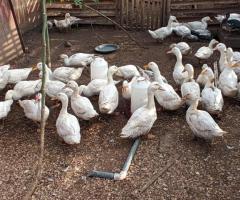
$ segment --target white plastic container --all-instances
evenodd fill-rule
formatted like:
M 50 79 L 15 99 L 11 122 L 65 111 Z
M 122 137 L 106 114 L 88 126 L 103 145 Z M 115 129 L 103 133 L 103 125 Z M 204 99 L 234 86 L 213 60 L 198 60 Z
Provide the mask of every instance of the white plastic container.
M 98 79 L 103 79 L 107 80 L 108 64 L 108 62 L 103 58 L 98 57 L 96 58 L 95 58 L 93 62 L 92 62 L 90 66 L 91 74 L 91 80 Z
M 150 82 L 143 77 L 139 77 L 132 83 L 131 92 L 131 111 L 132 113 L 137 109 L 141 107 L 147 103 L 148 99 L 148 88 L 150 84 Z

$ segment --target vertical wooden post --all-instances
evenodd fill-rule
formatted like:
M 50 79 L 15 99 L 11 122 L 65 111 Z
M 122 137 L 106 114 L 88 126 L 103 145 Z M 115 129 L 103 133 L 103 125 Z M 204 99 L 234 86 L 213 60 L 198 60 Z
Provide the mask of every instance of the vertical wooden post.
M 46 31 L 46 54 L 47 60 L 46 61 L 48 62 L 46 62 L 49 68 L 51 68 L 51 57 L 50 44 L 49 31 L 47 26 Z
M 47 21 L 46 4 L 46 0 L 42 0 L 42 17 L 43 19 L 42 36 L 42 79 L 41 92 L 42 96 L 41 101 L 41 116 L 40 135 L 40 153 L 38 162 L 37 169 L 34 181 L 31 186 L 30 189 L 24 198 L 24 200 L 30 200 L 36 189 L 39 181 L 42 175 L 43 168 L 43 164 L 45 145 L 45 122 L 44 118 L 45 108 L 45 100 L 46 92 L 45 94 L 46 73 L 46 69 L 45 64 L 46 64 L 47 44 L 47 39 L 48 35 L 47 30 L 48 32 Z
M 165 26 L 166 24 L 166 18 L 167 20 L 166 13 L 167 15 L 166 10 L 166 6 L 167 2 L 166 1 L 168 0 L 162 0 L 162 17 L 161 26 Z

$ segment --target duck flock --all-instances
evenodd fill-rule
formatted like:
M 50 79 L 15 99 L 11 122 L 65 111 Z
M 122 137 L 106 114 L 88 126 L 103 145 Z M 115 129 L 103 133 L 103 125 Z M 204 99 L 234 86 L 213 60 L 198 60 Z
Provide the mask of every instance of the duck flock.
M 78 118 L 82 120 L 91 120 L 99 115 L 89 99 L 92 96 L 99 96 L 98 105 L 100 113 L 111 115 L 115 111 L 119 104 L 119 95 L 125 99 L 131 101 L 131 110 L 132 114 L 127 123 L 122 129 L 119 137 L 126 138 L 136 138 L 148 134 L 157 118 L 157 113 L 155 105 L 155 100 L 165 110 L 176 110 L 185 105 L 189 107 L 186 112 L 186 120 L 194 136 L 198 137 L 211 141 L 216 137 L 223 137 L 226 132 L 220 128 L 212 116 L 217 115 L 223 111 L 224 100 L 224 96 L 234 98 L 240 96 L 240 85 L 239 81 L 240 73 L 240 52 L 235 52 L 224 44 L 212 39 L 208 46 L 203 46 L 194 53 L 195 57 L 204 62 L 210 58 L 215 50 L 220 52 L 220 58 L 214 64 L 214 70 L 206 64 L 203 64 L 202 70 L 195 81 L 194 76 L 194 67 L 189 63 L 183 65 L 182 61 L 182 57 L 191 53 L 191 47 L 185 42 L 170 45 L 167 54 L 173 54 L 176 58 L 176 63 L 172 73 L 173 79 L 181 92 L 180 96 L 173 87 L 169 84 L 167 79 L 161 74 L 159 66 L 154 62 L 150 62 L 142 68 L 135 65 L 127 65 L 119 67 L 115 66 L 108 66 L 108 62 L 103 57 L 92 54 L 84 53 L 77 53 L 69 57 L 63 53 L 60 57 L 64 63 L 64 67 L 59 67 L 52 71 L 46 64 L 46 94 L 52 99 L 56 99 L 60 100 L 62 105 L 61 110 L 56 121 L 56 127 L 58 135 L 68 144 L 78 144 L 81 140 L 80 124 Z M 5 95 L 5 100 L 0 102 L 0 119 L 6 118 L 11 110 L 11 105 L 17 100 L 24 111 L 26 117 L 35 122 L 41 122 L 41 97 L 40 91 L 42 82 L 41 78 L 42 76 L 43 64 L 39 62 L 35 67 L 19 69 L 11 69 L 9 65 L 0 66 L 0 90 L 2 90 L 9 84 L 15 84 L 14 88 L 7 91 Z M 90 66 L 91 80 L 87 85 L 78 85 L 77 82 L 80 78 L 84 69 Z M 39 70 L 39 79 L 35 80 L 27 80 L 30 73 L 35 70 Z M 204 30 L 203 24 L 205 23 L 203 20 L 190 23 L 196 28 Z M 44 121 L 48 120 L 50 110 L 46 104 L 44 116 Z M 122 90 L 120 95 L 116 86 L 122 80 Z M 162 28 L 155 32 L 159 35 L 168 29 Z M 74 115 L 68 112 L 68 100 Z M 120 81 L 113 80 L 113 76 L 121 77 Z M 198 103 L 201 103 L 203 110 L 198 109 Z M 35 99 L 25 99 L 33 95 L 35 95 Z M 170 16 L 170 21 L 175 17 Z M 145 82 L 144 88 L 142 82 Z

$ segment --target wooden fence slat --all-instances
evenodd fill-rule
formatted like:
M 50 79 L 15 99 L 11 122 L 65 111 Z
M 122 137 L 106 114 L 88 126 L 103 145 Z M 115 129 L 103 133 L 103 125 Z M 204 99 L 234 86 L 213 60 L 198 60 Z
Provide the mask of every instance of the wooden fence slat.
M 145 0 L 141 0 L 141 28 L 144 29 L 145 27 L 144 25 L 145 23 L 144 17 L 145 19 L 144 12 L 144 8 Z
M 154 29 L 154 1 L 152 0 L 151 3 L 151 28 Z
M 151 16 L 150 9 L 150 0 L 148 0 L 147 3 L 147 28 L 150 28 L 150 14 Z
M 125 18 L 126 24 L 128 27 L 129 23 L 129 0 L 125 0 Z
M 125 15 L 124 11 L 125 5 L 124 4 L 124 0 L 120 0 L 121 2 L 121 24 L 124 25 L 124 15 Z

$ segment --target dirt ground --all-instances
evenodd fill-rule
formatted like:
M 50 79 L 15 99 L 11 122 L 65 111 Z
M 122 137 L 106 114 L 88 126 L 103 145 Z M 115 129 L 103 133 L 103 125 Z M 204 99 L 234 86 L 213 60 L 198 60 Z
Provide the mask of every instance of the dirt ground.
M 87 178 L 87 174 L 94 169 L 119 172 L 126 158 L 133 141 L 120 139 L 119 135 L 122 128 L 127 122 L 127 118 L 123 113 L 125 102 L 122 98 L 114 116 L 101 115 L 100 119 L 96 119 L 88 123 L 80 120 L 82 137 L 81 144 L 74 146 L 69 146 L 60 142 L 56 131 L 55 124 L 60 108 L 52 109 L 46 128 L 46 144 L 44 172 L 38 188 L 32 199 L 46 200 L 53 199 L 176 199 L 240 199 L 240 136 L 239 131 L 240 105 L 237 101 L 230 99 L 225 99 L 224 112 L 218 123 L 227 132 L 226 139 L 235 148 L 231 150 L 227 149 L 219 139 L 210 146 L 202 141 L 193 141 L 191 132 L 186 122 L 185 117 L 186 107 L 174 112 L 158 112 L 158 118 L 150 132 L 156 136 L 153 140 L 143 140 L 137 152 L 129 171 L 128 177 L 123 181 L 115 181 L 92 178 Z M 172 74 L 175 58 L 165 54 L 170 43 L 179 39 L 173 38 L 167 39 L 163 44 L 157 43 L 145 32 L 131 32 L 148 49 L 138 48 L 123 32 L 110 28 L 94 28 L 82 27 L 66 34 L 51 31 L 52 63 L 54 68 L 60 66 L 59 54 L 64 53 L 70 55 L 76 52 L 94 52 L 93 48 L 97 45 L 103 43 L 116 43 L 121 47 L 116 53 L 105 55 L 105 59 L 112 65 L 135 64 L 141 66 L 151 61 L 155 61 L 160 67 L 162 74 L 174 85 Z M 24 117 L 24 113 L 17 103 L 13 104 L 12 110 L 6 120 L 4 127 L 0 133 L 0 189 L 1 199 L 21 199 L 28 190 L 32 180 L 38 157 L 39 149 L 39 136 L 36 124 Z M 30 53 L 10 63 L 15 67 L 29 67 L 35 64 L 40 60 L 41 52 L 41 31 L 35 30 L 23 36 Z M 140 192 L 146 183 L 153 178 L 156 173 L 161 172 L 173 160 L 177 161 L 151 185 L 145 191 Z M 200 66 L 194 57 L 191 55 L 184 58 L 184 63 L 192 63 L 196 70 L 195 75 L 199 73 Z M 89 82 L 89 74 L 86 69 L 79 82 L 80 84 Z M 205 43 L 195 42 L 190 44 L 194 52 Z M 63 45 L 65 39 L 74 44 L 70 48 Z M 98 111 L 97 103 L 98 97 L 90 98 Z M 209 62 L 210 65 L 218 56 L 217 52 Z M 29 79 L 36 79 L 38 73 L 34 73 Z M 53 103 L 48 99 L 46 104 L 50 107 Z M 6 90 L 0 94 L 0 101 L 4 96 Z

